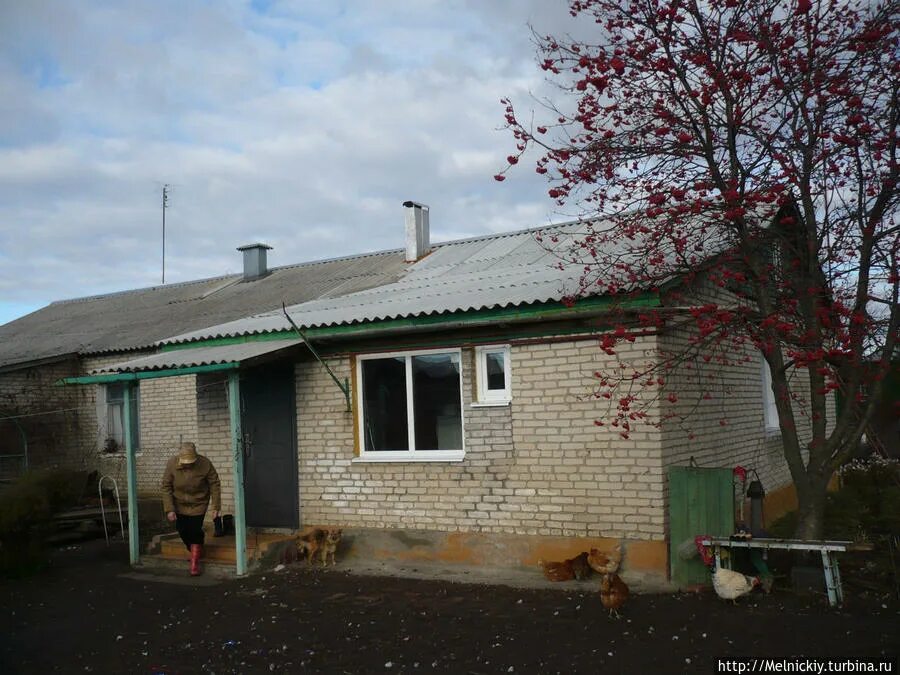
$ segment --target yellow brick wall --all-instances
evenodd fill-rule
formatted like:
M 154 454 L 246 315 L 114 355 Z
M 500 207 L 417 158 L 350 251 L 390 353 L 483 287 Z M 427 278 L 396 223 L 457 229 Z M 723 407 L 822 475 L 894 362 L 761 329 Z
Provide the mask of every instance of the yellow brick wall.
M 545 535 L 661 539 L 663 535 L 662 471 L 659 432 L 653 428 L 643 429 L 624 441 L 614 429 L 594 425 L 603 407 L 590 394 L 594 372 L 605 355 L 598 350 L 596 339 L 513 346 L 511 357 L 513 402 L 507 407 L 472 407 L 473 349 L 463 349 L 465 460 L 458 463 L 367 463 L 354 460 L 353 417 L 344 411 L 344 399 L 321 365 L 311 361 L 297 365 L 299 475 L 302 522 L 378 528 L 404 528 Z M 615 358 L 648 358 L 655 349 L 655 338 L 647 336 Z M 339 378 L 350 377 L 349 357 L 328 360 Z
M 472 407 L 474 349 L 463 349 L 465 460 L 458 463 L 367 463 L 354 460 L 353 415 L 346 412 L 343 396 L 321 365 L 312 360 L 296 364 L 297 435 L 301 523 L 335 523 L 353 527 L 429 529 L 448 532 L 472 532 L 571 537 L 602 537 L 660 541 L 666 534 L 666 468 L 694 459 L 700 466 L 755 467 L 770 493 L 790 481 L 777 436 L 766 436 L 763 417 L 761 369 L 758 359 L 724 368 L 718 365 L 670 373 L 666 388 L 679 394 L 674 408 L 664 398 L 658 406 L 687 413 L 695 438 L 677 424 L 638 425 L 625 440 L 615 427 L 594 425 L 595 420 L 609 421 L 610 402 L 592 396 L 596 382 L 593 373 L 654 360 L 658 350 L 673 351 L 689 338 L 686 331 L 677 329 L 621 346 L 615 356 L 604 355 L 593 338 L 515 344 L 511 351 L 513 400 L 508 407 Z M 233 511 L 232 457 L 226 381 L 223 375 L 173 377 L 141 381 L 141 443 L 137 459 L 139 492 L 158 496 L 162 468 L 181 440 L 191 440 L 215 463 L 223 482 L 223 510 Z M 77 424 L 65 435 L 61 426 L 55 455 L 44 463 L 97 469 L 116 478 L 124 493 L 126 480 L 124 456 L 99 453 L 103 441 L 97 414 L 97 385 L 50 388 L 58 378 L 74 374 L 71 366 L 17 371 L 0 375 L 0 401 L 34 402 L 40 392 L 54 392 L 77 412 Z M 328 359 L 339 378 L 350 377 L 350 357 Z M 81 372 L 124 358 L 117 355 L 84 360 Z M 701 397 L 708 389 L 716 394 L 709 401 Z M 656 404 L 648 412 L 659 414 Z
M 227 383 L 227 376 L 219 374 L 210 374 L 196 376 L 195 410 L 198 428 L 196 441 L 198 452 L 211 460 L 220 478 L 222 490 L 222 510 L 226 513 L 234 513 L 234 490 L 233 469 Z
M 761 355 L 750 344 L 740 348 L 727 348 L 727 364 L 714 357 L 709 363 L 700 358 L 683 363 L 667 374 L 662 405 L 663 412 L 674 412 L 686 419 L 684 423 L 666 423 L 663 428 L 663 466 L 686 466 L 692 456 L 699 466 L 732 468 L 737 465 L 756 470 L 767 492 L 788 486 L 792 481 L 784 455 L 779 430 L 766 430 L 763 390 L 763 363 Z M 792 404 L 802 448 L 811 440 L 810 412 L 803 402 L 808 396 L 808 378 L 805 371 L 790 371 L 788 378 L 795 397 Z M 684 353 L 696 332 L 693 324 L 671 322 L 659 339 L 660 351 L 665 355 Z M 735 300 L 726 294 L 705 288 L 698 292 L 697 302 L 717 302 L 724 306 Z M 835 400 L 832 395 L 827 402 L 828 428 L 834 423 Z M 675 393 L 678 399 L 674 405 L 664 399 L 669 392 Z
M 512 415 L 517 460 L 514 486 L 536 492 L 532 500 L 543 523 L 535 533 L 639 539 L 659 539 L 663 537 L 662 467 L 659 454 L 660 431 L 649 425 L 637 426 L 623 439 L 619 429 L 609 424 L 610 402 L 590 395 L 596 388 L 595 371 L 617 371 L 619 363 L 642 363 L 655 359 L 656 336 L 648 336 L 621 345 L 613 357 L 600 350 L 596 340 L 532 345 L 515 349 L 514 382 L 518 383 Z M 606 422 L 605 426 L 596 426 L 595 420 Z
M 692 363 L 690 368 L 685 364 L 666 374 L 665 394 L 674 393 L 678 400 L 674 405 L 663 398 L 661 405 L 665 411 L 673 412 L 685 418 L 683 423 L 673 421 L 663 426 L 663 466 L 687 466 L 692 456 L 700 467 L 732 468 L 737 465 L 756 469 L 766 489 L 776 489 L 791 481 L 781 448 L 780 436 L 765 429 L 762 369 L 760 357 L 749 348 L 744 352 L 748 360 L 742 363 L 740 354 L 731 352 L 729 365 L 701 360 Z M 679 352 L 684 348 L 692 334 L 687 328 L 672 330 L 659 339 L 664 352 Z
M 15 423 L 10 419 L 0 420 L 0 454 L 20 454 L 23 450 L 22 434 L 24 433 L 27 445 L 28 462 L 29 468 L 69 468 L 79 470 L 93 470 L 95 462 L 93 440 L 84 430 L 93 429 L 94 411 L 92 393 L 84 388 L 60 386 L 56 384 L 60 379 L 80 374 L 77 360 L 72 360 L 19 369 L 0 374 L 0 417 L 15 417 Z M 22 470 L 20 460 L 0 460 L 0 476 L 12 478 Z
M 684 423 L 669 422 L 663 426 L 662 457 L 664 468 L 688 465 L 692 457 L 698 466 L 709 468 L 733 468 L 738 465 L 756 471 L 768 495 L 793 494 L 792 481 L 778 430 L 766 429 L 764 395 L 763 363 L 761 354 L 749 344 L 739 348 L 727 347 L 727 363 L 714 357 L 708 362 L 701 358 L 685 362 L 666 374 L 666 383 L 661 404 L 663 412 L 673 412 L 685 418 Z M 809 413 L 801 401 L 808 396 L 807 375 L 802 371 L 789 372 L 789 383 L 796 396 L 792 403 L 802 449 L 812 436 Z M 660 352 L 666 357 L 684 352 L 697 333 L 693 321 L 670 321 L 659 339 Z M 675 304 L 697 305 L 711 303 L 724 307 L 733 306 L 741 302 L 737 297 L 701 279 L 687 291 L 687 298 L 674 299 Z M 827 413 L 829 427 L 833 424 L 835 399 L 829 396 Z M 786 509 L 773 507 L 765 515 L 767 525 Z M 669 392 L 675 393 L 678 400 L 674 404 L 665 400 Z M 745 520 L 749 519 L 749 501 L 744 514 Z M 780 499 L 783 504 L 788 505 L 791 499 Z M 752 482 L 757 476 L 751 474 L 747 480 Z
M 101 452 L 104 444 L 103 411 L 98 411 L 98 398 L 101 385 L 56 385 L 61 378 L 88 374 L 93 369 L 151 352 L 131 352 L 127 354 L 107 355 L 22 369 L 0 374 L 0 410 L 8 410 L 10 414 L 26 415 L 19 419 L 28 437 L 29 463 L 32 468 L 62 467 L 89 471 L 96 470 L 115 479 L 122 494 L 126 493 L 127 483 L 124 453 L 109 454 Z M 137 454 L 138 488 L 141 493 L 157 494 L 164 464 L 181 438 L 192 441 L 197 435 L 196 394 L 193 376 L 141 381 L 140 446 Z
M 138 456 L 138 488 L 140 493 L 156 493 L 166 461 L 174 454 L 182 441 L 197 442 L 199 453 L 206 454 L 198 438 L 196 375 L 179 376 L 140 381 L 141 408 L 140 413 L 140 452 Z

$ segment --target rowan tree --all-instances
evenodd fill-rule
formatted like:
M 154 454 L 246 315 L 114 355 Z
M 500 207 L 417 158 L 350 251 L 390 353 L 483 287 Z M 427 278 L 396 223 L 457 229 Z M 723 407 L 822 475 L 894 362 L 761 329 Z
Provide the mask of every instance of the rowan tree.
M 770 369 L 784 454 L 799 498 L 798 537 L 815 538 L 822 534 L 826 488 L 836 468 L 855 452 L 881 395 L 882 383 L 898 344 L 898 128 L 900 72 L 897 0 L 876 3 L 841 0 L 723 0 L 715 3 L 690 0 L 571 0 L 570 14 L 594 25 L 595 40 L 535 35 L 540 63 L 559 94 L 522 116 L 507 98 L 502 102 L 518 148 L 496 180 L 536 149 L 536 171 L 548 178 L 549 196 L 559 205 L 581 209 L 581 237 L 562 253 L 564 264 L 581 266 L 580 284 L 572 299 L 598 292 L 624 298 L 636 287 L 667 292 L 669 310 L 622 315 L 616 330 L 602 339 L 601 348 L 613 355 L 620 340 L 632 339 L 636 329 L 688 324 L 692 334 L 683 349 L 626 373 L 597 372 L 598 395 L 616 402 L 611 422 L 626 437 L 635 424 L 684 420 L 666 409 L 680 394 L 666 388 L 666 370 L 696 364 L 725 364 L 760 353 Z M 704 301 L 686 290 L 705 285 L 720 291 Z M 810 441 L 801 443 L 798 416 L 805 415 Z M 653 400 L 661 412 L 652 419 L 643 403 Z M 834 413 L 833 396 L 839 390 L 845 404 Z

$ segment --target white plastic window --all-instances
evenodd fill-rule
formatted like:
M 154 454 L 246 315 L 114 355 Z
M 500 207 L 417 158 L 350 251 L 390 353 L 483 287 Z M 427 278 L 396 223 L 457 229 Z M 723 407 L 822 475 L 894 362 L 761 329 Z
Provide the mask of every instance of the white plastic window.
M 360 436 L 360 459 L 368 461 L 452 461 L 462 459 L 464 454 L 463 430 L 461 354 L 459 350 L 431 350 L 359 356 L 357 363 L 358 392 L 357 396 Z
M 511 368 L 510 347 L 506 346 L 485 346 L 476 348 L 476 371 L 478 402 L 484 404 L 505 404 L 510 402 L 512 397 L 511 380 Z

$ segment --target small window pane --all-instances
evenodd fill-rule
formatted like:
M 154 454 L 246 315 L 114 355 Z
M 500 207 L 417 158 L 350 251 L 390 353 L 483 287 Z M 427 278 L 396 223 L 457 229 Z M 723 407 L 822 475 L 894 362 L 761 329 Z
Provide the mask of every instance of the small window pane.
M 505 362 L 505 356 L 504 352 L 487 352 L 485 355 L 486 360 L 487 382 L 487 390 L 498 390 L 502 391 L 506 389 Z
M 124 417 L 124 401 L 125 383 L 111 383 L 106 385 L 107 421 L 106 437 L 115 441 L 114 448 L 125 450 L 124 431 L 125 422 Z M 136 452 L 139 448 L 140 430 L 140 387 L 133 387 L 131 391 L 131 406 L 132 416 L 131 437 L 132 447 Z
M 120 383 L 113 383 L 106 385 L 106 399 L 108 404 L 123 404 L 124 400 L 124 384 Z
M 366 359 L 361 362 L 363 389 L 363 398 L 364 446 L 367 451 L 386 451 L 409 450 L 405 359 L 401 357 L 378 359 Z
M 413 395 L 413 405 L 415 420 L 415 442 L 416 450 L 462 450 L 462 422 L 460 390 L 460 359 L 458 354 L 432 354 L 412 357 Z
M 108 404 L 107 409 L 107 437 L 113 439 L 120 448 L 124 448 L 124 431 L 123 408 L 121 402 Z

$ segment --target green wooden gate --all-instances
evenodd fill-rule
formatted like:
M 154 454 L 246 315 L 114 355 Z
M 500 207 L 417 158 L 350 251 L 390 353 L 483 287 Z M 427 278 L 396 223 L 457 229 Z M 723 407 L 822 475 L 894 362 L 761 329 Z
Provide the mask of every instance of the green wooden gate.
M 671 579 L 676 585 L 683 586 L 696 583 L 705 583 L 709 581 L 709 572 L 697 556 L 686 559 L 681 548 L 687 542 L 692 543 L 696 535 L 729 536 L 734 532 L 734 502 L 732 469 L 673 467 L 669 470 L 669 554 Z

